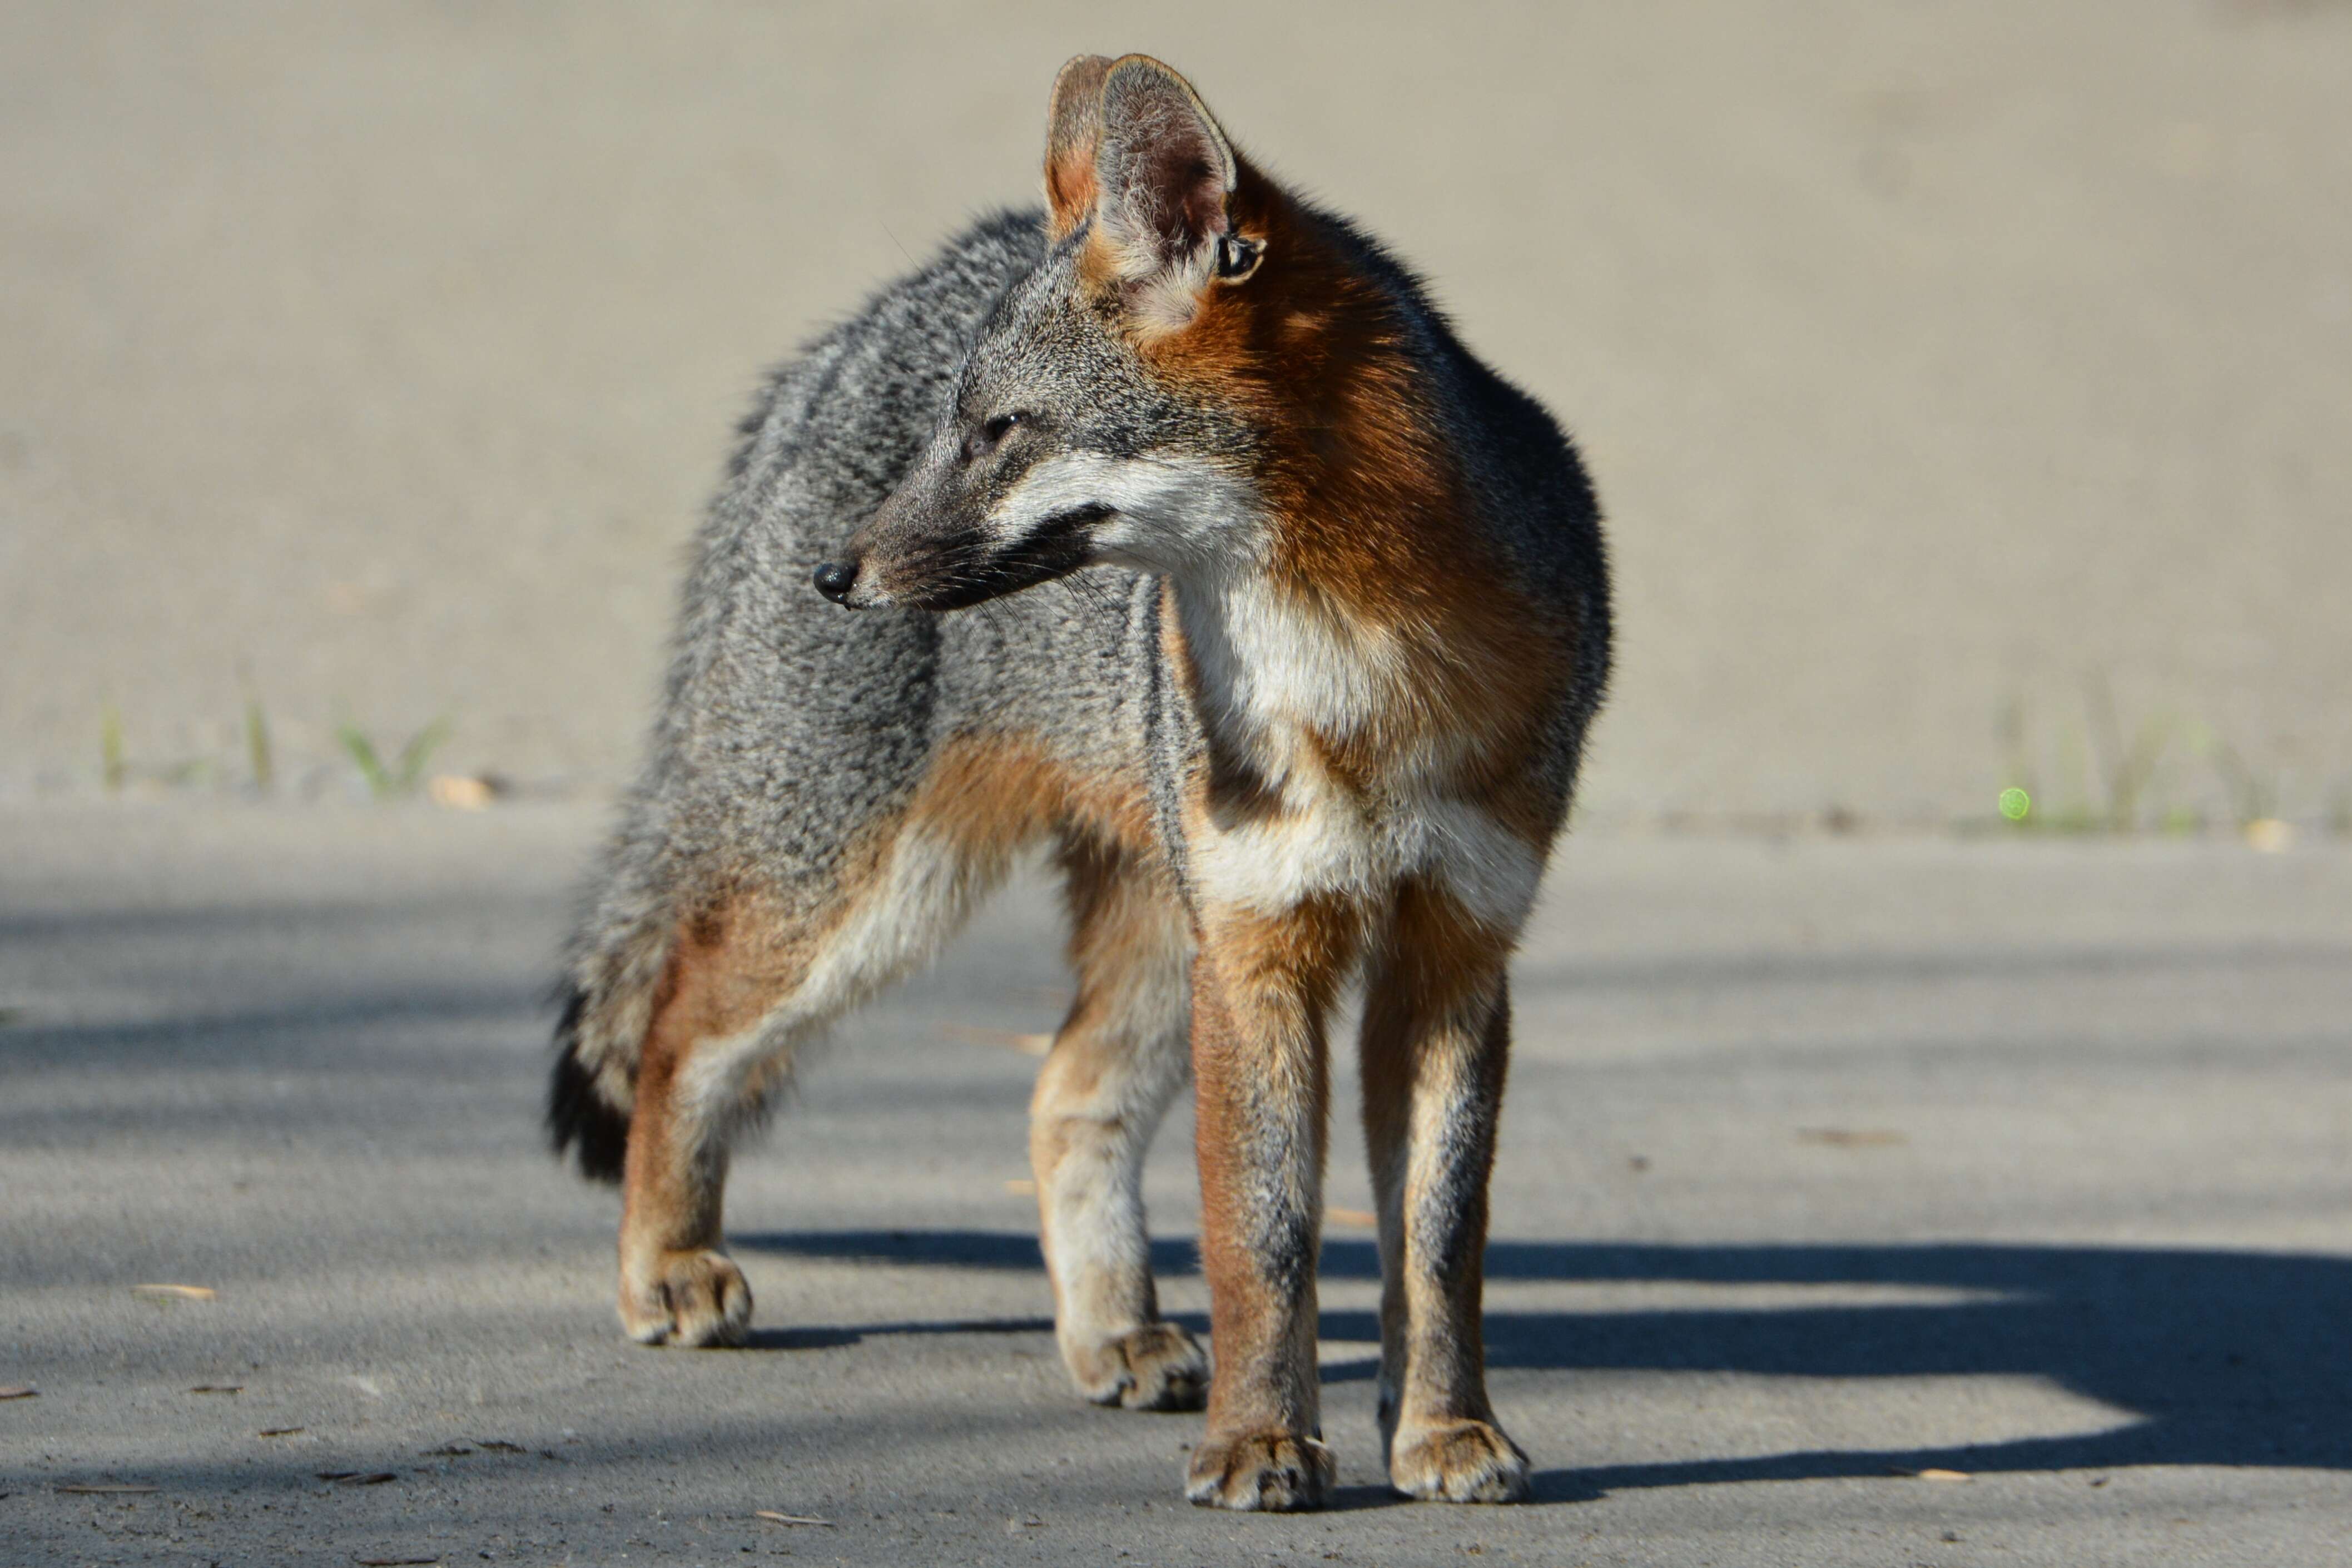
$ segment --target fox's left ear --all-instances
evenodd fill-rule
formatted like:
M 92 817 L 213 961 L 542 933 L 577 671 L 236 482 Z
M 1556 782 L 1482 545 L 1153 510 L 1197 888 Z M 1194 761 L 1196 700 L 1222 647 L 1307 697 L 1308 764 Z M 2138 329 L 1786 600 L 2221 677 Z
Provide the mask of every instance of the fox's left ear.
M 1216 277 L 1239 278 L 1255 265 L 1257 247 L 1234 234 L 1228 202 L 1238 184 L 1237 160 L 1222 130 L 1187 81 L 1156 58 L 1132 54 L 1111 64 L 1103 79 L 1100 96 L 1101 135 L 1093 163 L 1097 193 L 1097 220 L 1125 282 L 1151 286 L 1163 315 L 1181 303 L 1180 317 L 1190 317 L 1189 300 Z

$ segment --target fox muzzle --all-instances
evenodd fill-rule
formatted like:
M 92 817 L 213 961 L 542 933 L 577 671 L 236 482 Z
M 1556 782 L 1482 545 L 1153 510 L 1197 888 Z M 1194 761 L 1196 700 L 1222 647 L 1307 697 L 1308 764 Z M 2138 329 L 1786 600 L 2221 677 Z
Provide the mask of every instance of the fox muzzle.
M 966 607 L 1049 582 L 1092 564 L 1097 558 L 1093 536 L 1097 526 L 1114 513 L 1108 506 L 1082 506 L 1049 519 L 1014 541 L 1003 541 L 982 529 L 957 526 L 920 532 L 902 527 L 863 531 L 842 559 L 819 564 L 812 578 L 817 591 L 835 603 L 855 609 L 892 605 L 938 612 Z

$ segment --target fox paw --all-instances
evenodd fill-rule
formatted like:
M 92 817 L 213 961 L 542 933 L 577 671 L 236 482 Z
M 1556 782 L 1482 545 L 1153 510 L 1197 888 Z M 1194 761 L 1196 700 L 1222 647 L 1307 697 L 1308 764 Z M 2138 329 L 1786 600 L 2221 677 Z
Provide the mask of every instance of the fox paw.
M 1295 1511 L 1320 1509 L 1327 1503 L 1335 1485 L 1336 1465 L 1332 1450 L 1318 1439 L 1281 1430 L 1266 1430 L 1224 1439 L 1210 1438 L 1195 1448 L 1189 1467 L 1187 1498 L 1195 1504 L 1243 1510 Z
M 1392 1489 L 1405 1496 L 1426 1500 L 1495 1503 L 1522 1500 L 1529 1494 L 1528 1462 L 1523 1451 L 1495 1426 L 1480 1420 L 1457 1420 L 1399 1432 L 1391 1448 L 1390 1469 Z
M 644 1344 L 696 1347 L 740 1345 L 747 1337 L 753 1301 L 743 1274 L 729 1258 L 715 1250 L 662 1252 L 646 1265 L 623 1270 L 619 1315 L 629 1337 Z
M 1065 1348 L 1072 1375 L 1085 1396 L 1093 1403 L 1138 1410 L 1173 1411 L 1200 1409 L 1204 1404 L 1210 1372 L 1205 1352 L 1189 1332 L 1174 1324 L 1162 1321 L 1146 1324 L 1105 1341 Z

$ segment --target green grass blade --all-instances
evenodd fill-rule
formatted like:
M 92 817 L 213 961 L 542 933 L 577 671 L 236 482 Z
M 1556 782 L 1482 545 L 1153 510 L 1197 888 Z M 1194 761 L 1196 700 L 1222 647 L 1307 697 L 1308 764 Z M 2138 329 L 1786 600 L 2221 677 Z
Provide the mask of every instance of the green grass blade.
M 127 752 L 121 717 L 114 703 L 109 702 L 102 707 L 100 719 L 101 774 L 105 788 L 110 793 L 120 793 L 125 786 L 128 775 Z
M 376 752 L 369 737 L 348 718 L 338 723 L 336 733 L 338 740 L 362 776 L 373 795 L 380 799 L 388 798 L 394 792 L 394 781 Z
M 408 742 L 399 758 L 396 778 L 397 788 L 403 793 L 411 792 L 418 785 L 432 754 L 446 739 L 454 724 L 448 716 L 443 715 L 436 718 Z
M 274 752 L 266 712 L 257 696 L 248 694 L 245 705 L 244 728 L 249 771 L 256 789 L 267 793 L 274 786 Z

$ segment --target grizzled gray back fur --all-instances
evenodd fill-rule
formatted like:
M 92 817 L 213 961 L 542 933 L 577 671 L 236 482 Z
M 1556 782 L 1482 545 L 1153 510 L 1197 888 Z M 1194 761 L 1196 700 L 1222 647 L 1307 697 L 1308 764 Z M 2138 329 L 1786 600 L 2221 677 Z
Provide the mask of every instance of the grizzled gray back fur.
M 557 1151 L 575 1150 L 585 1174 L 618 1179 L 635 1062 L 680 920 L 752 879 L 792 908 L 824 900 L 854 829 L 904 805 L 938 741 L 975 727 L 1024 730 L 1085 764 L 1142 767 L 1142 729 L 1120 675 L 1156 645 L 1153 584 L 1113 569 L 949 617 L 901 610 L 847 616 L 808 587 L 814 565 L 838 552 L 933 438 L 959 367 L 981 321 L 1045 251 L 1042 214 L 1000 214 L 980 222 L 776 372 L 760 395 L 696 542 L 647 764 L 628 796 L 567 953 L 548 1127 Z

